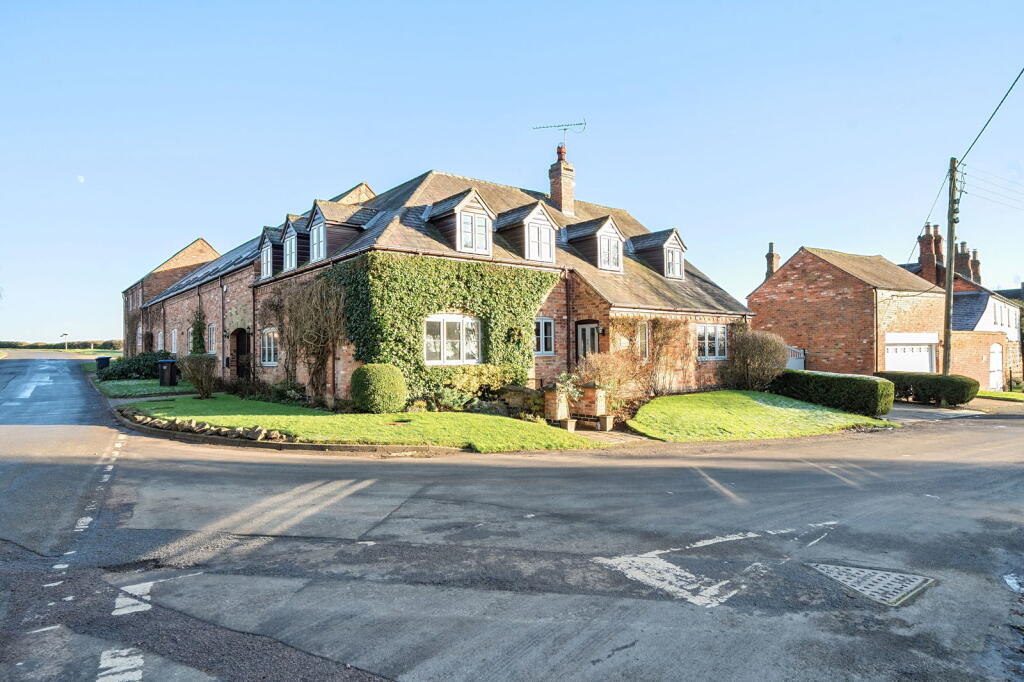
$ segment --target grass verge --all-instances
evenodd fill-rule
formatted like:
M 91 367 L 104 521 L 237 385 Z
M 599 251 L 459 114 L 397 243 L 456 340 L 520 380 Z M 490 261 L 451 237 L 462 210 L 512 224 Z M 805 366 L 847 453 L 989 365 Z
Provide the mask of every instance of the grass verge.
M 108 356 L 114 358 L 120 357 L 122 355 L 122 351 L 118 350 L 88 349 L 53 349 L 59 352 L 64 352 L 87 356 Z
M 594 448 L 601 445 L 584 437 L 542 424 L 504 417 L 457 412 L 376 414 L 339 414 L 302 407 L 243 399 L 227 394 L 216 394 L 213 399 L 204 400 L 188 397 L 131 404 L 135 408 L 152 417 L 167 419 L 195 419 L 215 426 L 233 428 L 259 426 L 291 435 L 300 442 L 319 443 L 467 447 L 478 452 L 501 452 L 526 450 Z
M 880 427 L 893 427 L 892 423 L 877 419 L 849 413 L 772 394 L 744 391 L 715 391 L 705 393 L 671 396 L 656 398 L 640 408 L 635 418 L 627 423 L 630 427 L 649 437 L 672 442 L 725 441 L 756 439 L 772 439 L 825 434 L 853 428 Z
M 1004 392 L 979 390 L 976 397 L 983 398 L 1016 402 L 1024 402 L 1024 393 L 1016 392 Z
M 196 389 L 189 382 L 181 381 L 175 386 L 159 386 L 159 379 L 146 379 L 144 380 L 124 380 L 94 381 L 95 386 L 105 395 L 113 398 L 169 394 L 180 394 L 195 393 Z

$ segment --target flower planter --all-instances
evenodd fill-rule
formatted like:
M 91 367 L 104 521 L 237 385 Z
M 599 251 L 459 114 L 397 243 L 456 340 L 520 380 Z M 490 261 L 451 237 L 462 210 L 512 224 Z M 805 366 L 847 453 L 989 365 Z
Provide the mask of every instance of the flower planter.
M 609 431 L 613 430 L 614 426 L 614 421 L 615 419 L 613 415 L 602 415 L 598 417 L 598 429 L 601 431 Z
M 567 397 L 553 388 L 546 388 L 544 392 L 544 417 L 549 421 L 556 422 L 560 422 L 570 417 L 569 404 Z
M 576 423 L 576 419 L 563 419 L 559 421 L 560 426 L 565 429 L 569 432 L 575 432 Z

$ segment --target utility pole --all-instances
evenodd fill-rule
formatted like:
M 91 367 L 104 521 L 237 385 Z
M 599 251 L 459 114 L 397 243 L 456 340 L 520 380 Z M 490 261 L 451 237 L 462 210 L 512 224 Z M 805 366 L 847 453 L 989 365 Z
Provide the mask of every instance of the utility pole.
M 949 174 L 949 187 L 947 217 L 947 233 L 945 275 L 945 304 L 942 371 L 943 375 L 950 375 L 952 353 L 952 323 L 954 270 L 956 241 L 956 225 L 958 221 L 957 174 L 958 162 L 956 157 L 952 157 L 950 161 Z

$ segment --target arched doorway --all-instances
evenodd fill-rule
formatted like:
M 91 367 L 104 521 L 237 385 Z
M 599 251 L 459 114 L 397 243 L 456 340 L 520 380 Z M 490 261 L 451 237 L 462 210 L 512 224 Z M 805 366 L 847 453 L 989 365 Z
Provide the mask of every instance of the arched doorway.
M 989 386 L 990 390 L 998 391 L 1002 391 L 1004 386 L 1003 377 L 1003 348 L 999 343 L 993 343 L 990 348 Z
M 238 380 L 249 380 L 251 376 L 251 361 L 250 336 L 246 329 L 238 328 L 229 335 L 229 365 L 231 378 Z

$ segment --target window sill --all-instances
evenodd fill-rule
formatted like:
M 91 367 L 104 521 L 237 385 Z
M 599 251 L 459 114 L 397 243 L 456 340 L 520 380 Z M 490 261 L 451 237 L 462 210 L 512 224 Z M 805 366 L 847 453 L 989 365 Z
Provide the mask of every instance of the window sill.
M 275 362 L 262 362 L 259 364 L 263 367 L 277 367 L 279 363 Z
M 553 352 L 535 352 L 533 357 L 555 357 L 555 353 Z
M 425 365 L 430 366 L 467 366 L 483 364 L 482 361 L 476 360 L 471 361 L 425 361 Z
M 723 361 L 728 359 L 728 356 L 717 356 L 713 357 L 697 357 L 698 362 L 718 362 Z

